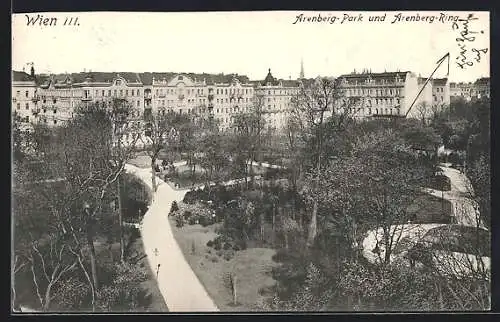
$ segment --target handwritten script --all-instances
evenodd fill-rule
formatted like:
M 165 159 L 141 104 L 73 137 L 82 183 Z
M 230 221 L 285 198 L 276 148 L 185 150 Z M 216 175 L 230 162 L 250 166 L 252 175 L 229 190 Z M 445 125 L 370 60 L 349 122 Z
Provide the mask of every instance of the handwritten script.
M 484 34 L 484 30 L 478 31 L 474 31 L 472 28 L 472 22 L 479 19 L 471 13 L 465 18 L 461 18 L 456 21 L 452 23 L 452 29 L 460 34 L 456 39 L 457 46 L 459 47 L 460 52 L 458 56 L 456 57 L 455 62 L 458 67 L 462 69 L 465 69 L 472 66 L 476 63 L 480 63 L 484 55 L 488 52 L 488 48 L 474 48 L 469 49 L 474 43 L 479 35 Z

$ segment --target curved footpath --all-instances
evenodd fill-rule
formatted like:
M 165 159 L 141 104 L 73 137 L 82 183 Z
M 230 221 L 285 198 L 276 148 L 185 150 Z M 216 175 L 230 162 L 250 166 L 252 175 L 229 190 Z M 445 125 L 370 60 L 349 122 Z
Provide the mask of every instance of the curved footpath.
M 181 201 L 188 190 L 174 190 L 161 179 L 157 178 L 158 189 L 154 195 L 152 202 L 142 221 L 141 234 L 145 250 L 150 266 L 157 277 L 157 282 L 161 293 L 170 312 L 194 311 L 199 312 L 215 312 L 219 310 L 210 297 L 187 262 L 173 235 L 168 217 L 172 201 Z M 143 181 L 148 187 L 152 188 L 151 181 L 151 169 L 143 169 L 127 164 L 125 168 L 128 173 L 135 175 Z

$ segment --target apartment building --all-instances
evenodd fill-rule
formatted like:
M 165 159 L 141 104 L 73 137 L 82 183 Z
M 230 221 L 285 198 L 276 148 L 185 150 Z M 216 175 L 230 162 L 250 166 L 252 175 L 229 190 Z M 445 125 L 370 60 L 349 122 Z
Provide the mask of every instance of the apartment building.
M 37 86 L 34 68 L 32 67 L 30 75 L 24 72 L 12 71 L 12 89 L 11 96 L 12 106 L 11 110 L 13 117 L 20 121 L 20 123 L 24 128 L 29 129 L 30 125 L 36 118 L 39 107 L 38 87 Z
M 490 78 L 488 77 L 482 77 L 477 80 L 474 84 L 474 93 L 476 98 L 490 98 Z
M 340 76 L 341 88 L 343 89 L 345 97 L 349 99 L 355 99 L 357 103 L 351 106 L 351 115 L 358 118 L 388 116 L 404 116 L 409 109 L 418 93 L 419 89 L 418 78 L 415 74 L 409 71 L 397 72 L 371 73 L 368 69 L 360 73 L 355 72 Z
M 447 78 L 437 78 L 432 80 L 432 105 L 437 106 L 439 109 L 445 106 L 449 106 L 450 102 L 450 84 Z
M 255 90 L 255 106 L 259 108 L 265 121 L 266 126 L 277 129 L 283 128 L 286 124 L 290 112 L 293 107 L 292 98 L 298 94 L 300 84 L 301 84 L 300 80 L 284 80 L 275 78 L 269 69 L 267 74 L 263 81 L 254 82 Z M 302 71 L 300 75 L 304 75 Z

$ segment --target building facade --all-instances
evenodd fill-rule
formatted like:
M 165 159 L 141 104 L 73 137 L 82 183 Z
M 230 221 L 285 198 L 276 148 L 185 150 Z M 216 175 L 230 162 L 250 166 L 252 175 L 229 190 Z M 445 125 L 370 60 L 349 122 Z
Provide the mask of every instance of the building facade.
M 388 116 L 404 116 L 409 109 L 418 93 L 418 77 L 413 73 L 408 71 L 402 72 L 395 72 L 373 73 L 366 71 L 360 73 L 354 72 L 350 74 L 340 76 L 341 88 L 343 89 L 345 97 L 349 99 L 355 99 L 358 103 L 350 108 L 352 109 L 350 114 L 358 118 Z
M 474 96 L 477 98 L 490 98 L 490 78 L 488 77 L 482 77 L 477 80 L 474 84 Z
M 277 129 L 281 129 L 286 125 L 289 114 L 293 106 L 292 98 L 299 93 L 300 81 L 290 80 L 279 80 L 274 77 L 269 69 L 266 78 L 261 82 L 255 82 L 255 97 L 253 98 L 255 102 L 255 107 L 259 109 L 265 121 L 266 127 Z M 301 75 L 303 75 L 303 71 L 301 71 Z
M 440 109 L 446 106 L 449 106 L 450 102 L 450 84 L 447 78 L 438 78 L 432 80 L 432 105 L 436 106 Z
M 11 95 L 12 109 L 11 107 L 12 116 L 19 121 L 23 128 L 29 129 L 30 125 L 36 118 L 39 108 L 39 102 L 38 89 L 34 70 L 33 67 L 30 74 L 23 72 L 12 71 L 12 90 Z

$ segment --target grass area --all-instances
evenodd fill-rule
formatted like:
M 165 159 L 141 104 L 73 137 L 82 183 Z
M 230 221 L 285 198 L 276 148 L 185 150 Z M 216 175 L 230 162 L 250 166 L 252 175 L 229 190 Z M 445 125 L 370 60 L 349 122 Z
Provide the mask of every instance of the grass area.
M 151 166 L 151 159 L 149 156 L 145 155 L 138 155 L 133 159 L 129 160 L 128 164 L 129 163 L 137 167 L 142 168 L 150 168 Z
M 414 215 L 415 220 L 414 218 L 413 222 L 422 224 L 431 223 L 440 223 L 447 224 L 451 223 L 452 209 L 452 204 L 447 200 L 442 199 L 425 193 L 422 193 L 416 197 L 412 205 L 408 208 L 408 212 Z
M 214 239 L 217 235 L 215 231 L 218 224 L 205 227 L 198 225 L 186 225 L 178 229 L 172 219 L 171 224 L 174 235 L 187 261 L 215 303 L 221 311 L 258 311 L 257 304 L 261 297 L 259 290 L 273 286 L 275 282 L 271 275 L 272 267 L 279 265 L 272 260 L 275 250 L 267 248 L 251 248 L 236 252 L 234 257 L 228 261 L 217 255 L 214 249 L 206 246 L 207 241 Z M 230 271 L 237 276 L 237 299 L 238 305 L 233 305 L 231 292 L 224 282 L 225 277 Z

